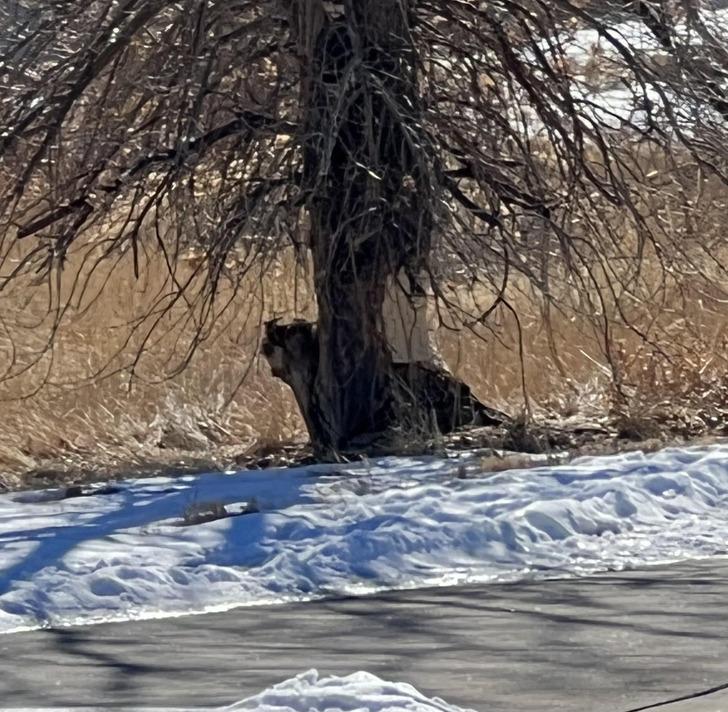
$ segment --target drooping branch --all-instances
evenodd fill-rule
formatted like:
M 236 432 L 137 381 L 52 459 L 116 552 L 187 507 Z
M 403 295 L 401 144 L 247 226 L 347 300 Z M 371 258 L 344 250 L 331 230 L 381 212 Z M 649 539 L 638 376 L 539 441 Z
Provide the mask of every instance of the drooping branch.
M 297 129 L 296 124 L 286 121 L 280 121 L 256 112 L 246 111 L 241 116 L 226 124 L 211 130 L 202 136 L 188 141 L 179 146 L 145 156 L 139 159 L 130 168 L 117 170 L 118 176 L 113 182 L 99 182 L 87 189 L 84 195 L 77 197 L 66 204 L 35 219 L 30 223 L 19 228 L 17 234 L 18 238 L 26 238 L 77 212 L 92 209 L 90 202 L 91 192 L 98 191 L 110 194 L 119 193 L 129 180 L 138 176 L 157 164 L 182 164 L 189 156 L 195 156 L 198 161 L 207 150 L 218 142 L 231 137 L 239 136 L 249 143 L 255 136 L 263 134 L 294 134 Z
M 297 124 L 252 111 L 244 111 L 240 116 L 224 125 L 214 128 L 202 136 L 185 142 L 176 147 L 140 158 L 135 164 L 126 170 L 121 171 L 122 177 L 120 181 L 127 177 L 133 177 L 155 164 L 164 163 L 181 163 L 189 156 L 202 154 L 216 143 L 227 138 L 238 135 L 244 137 L 246 142 L 251 140 L 254 135 L 269 134 L 279 135 L 294 134 L 298 129 Z
M 513 290 L 537 290 L 547 301 L 591 318 L 606 345 L 613 322 L 626 322 L 688 275 L 697 275 L 710 294 L 724 292 L 715 274 L 726 275 L 720 227 L 709 217 L 722 198 L 712 179 L 726 174 L 725 41 L 711 26 L 711 8 L 691 2 L 537 0 L 344 2 L 245 0 L 229 3 L 189 0 L 167 3 L 37 0 L 34 11 L 18 25 L 18 38 L 0 36 L 0 46 L 13 48 L 1 70 L 0 132 L 7 146 L 0 158 L 0 268 L 4 285 L 42 268 L 59 268 L 68 253 L 88 251 L 106 265 L 130 250 L 132 263 L 161 253 L 169 274 L 161 293 L 196 334 L 192 344 L 207 337 L 216 301 L 229 285 L 242 289 L 252 263 L 263 269 L 310 249 L 315 229 L 333 232 L 332 252 L 320 251 L 314 275 L 333 270 L 328 283 L 332 320 L 346 303 L 348 286 L 375 278 L 379 268 L 391 278 L 424 276 L 433 296 L 415 295 L 442 310 L 445 327 L 478 326 L 510 304 Z M 459 304 L 452 292 L 474 286 L 491 309 Z M 55 307 L 85 292 L 49 279 Z M 653 324 L 633 330 L 654 351 Z M 350 20 L 348 32 L 322 37 L 323 28 Z M 377 327 L 381 311 L 373 306 L 367 318 Z M 165 311 L 155 300 L 150 325 Z M 382 297 L 372 285 L 365 307 Z M 145 21 L 142 14 L 154 6 L 160 11 Z M 394 62 L 382 50 L 401 54 Z M 351 363 L 363 351 L 351 348 Z

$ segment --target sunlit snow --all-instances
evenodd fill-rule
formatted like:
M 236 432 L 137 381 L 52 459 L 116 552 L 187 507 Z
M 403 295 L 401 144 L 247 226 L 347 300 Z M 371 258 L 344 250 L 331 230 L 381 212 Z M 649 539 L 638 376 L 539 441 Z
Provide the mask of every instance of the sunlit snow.
M 0 632 L 36 627 L 167 616 L 381 590 L 573 575 L 721 554 L 728 544 L 728 445 L 579 460 L 565 465 L 491 473 L 477 472 L 478 458 L 394 458 L 343 468 L 335 466 L 124 481 L 114 493 L 55 501 L 42 493 L 17 493 L 0 497 Z M 257 512 L 190 526 L 178 526 L 191 503 L 218 503 L 234 514 L 253 502 Z
M 364 710 L 368 712 L 466 712 L 461 708 L 453 706 L 438 698 L 427 698 L 411 685 L 384 681 L 371 673 L 359 672 L 343 677 L 320 677 L 315 669 L 266 690 L 260 694 L 227 708 L 231 710 L 247 710 L 259 712 L 356 712 Z

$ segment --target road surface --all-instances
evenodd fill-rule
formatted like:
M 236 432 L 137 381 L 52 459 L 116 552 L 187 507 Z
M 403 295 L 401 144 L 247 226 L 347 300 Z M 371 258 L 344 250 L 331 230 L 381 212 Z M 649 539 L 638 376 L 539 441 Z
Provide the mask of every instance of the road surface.
M 0 636 L 0 707 L 80 705 L 111 707 L 199 707 L 230 704 L 313 667 L 323 674 L 346 674 L 363 669 L 388 680 L 411 683 L 428 696 L 437 695 L 448 702 L 484 712 L 623 712 L 701 692 L 728 683 L 728 559 L 715 559 L 624 574 L 612 574 L 588 579 L 420 590 L 359 598 L 241 609 L 225 613 L 132 623 L 113 624 Z M 728 689 L 653 708 L 669 712 L 728 712 Z

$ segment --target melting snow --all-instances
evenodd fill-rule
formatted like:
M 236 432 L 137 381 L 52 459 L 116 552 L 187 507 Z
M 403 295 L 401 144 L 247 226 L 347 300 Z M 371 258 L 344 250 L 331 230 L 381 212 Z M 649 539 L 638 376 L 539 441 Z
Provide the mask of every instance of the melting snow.
M 0 633 L 37 627 L 159 617 L 381 590 L 582 574 L 725 553 L 728 540 L 728 444 L 578 460 L 565 465 L 479 474 L 471 455 L 467 477 L 462 477 L 461 459 L 393 458 L 348 468 L 324 467 L 124 481 L 107 494 L 56 501 L 39 492 L 0 496 Z M 234 513 L 254 502 L 256 512 L 191 526 L 179 527 L 179 521 L 188 506 L 213 501 Z

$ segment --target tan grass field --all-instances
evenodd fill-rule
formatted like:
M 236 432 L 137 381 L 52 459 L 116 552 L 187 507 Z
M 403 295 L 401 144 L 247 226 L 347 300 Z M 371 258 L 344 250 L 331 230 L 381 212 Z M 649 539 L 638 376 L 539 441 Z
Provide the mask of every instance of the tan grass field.
M 179 305 L 160 317 L 160 308 L 171 289 L 169 275 L 155 256 L 150 256 L 137 279 L 128 258 L 90 272 L 79 254 L 68 261 L 61 286 L 18 282 L 0 295 L 0 363 L 5 377 L 0 382 L 0 485 L 7 488 L 152 471 L 233 467 L 251 453 L 306 439 L 303 426 L 288 388 L 271 376 L 266 363 L 258 354 L 261 323 L 272 317 L 311 316 L 313 310 L 305 275 L 288 264 L 268 264 L 263 273 L 248 274 L 236 290 L 224 286 L 216 301 L 214 325 L 209 330 L 190 320 L 191 305 Z M 635 323 L 650 336 L 650 345 L 625 327 L 614 327 L 607 356 L 599 323 L 567 308 L 544 311 L 543 300 L 523 284 L 508 295 L 519 316 L 520 329 L 511 311 L 500 307 L 481 331 L 439 327 L 436 338 L 447 363 L 487 403 L 534 418 L 576 416 L 587 419 L 611 417 L 613 421 L 668 424 L 673 433 L 700 434 L 707 424 L 722 425 L 726 344 L 726 305 L 703 294 L 686 297 L 670 310 L 643 303 L 635 313 Z M 484 291 L 455 290 L 461 302 L 474 310 L 485 308 L 492 297 Z M 61 294 L 60 304 L 71 303 L 52 340 L 56 302 L 49 302 L 49 292 Z M 177 280 L 193 274 L 199 263 L 190 254 L 176 274 Z M 189 364 L 186 355 L 192 333 L 202 335 Z

